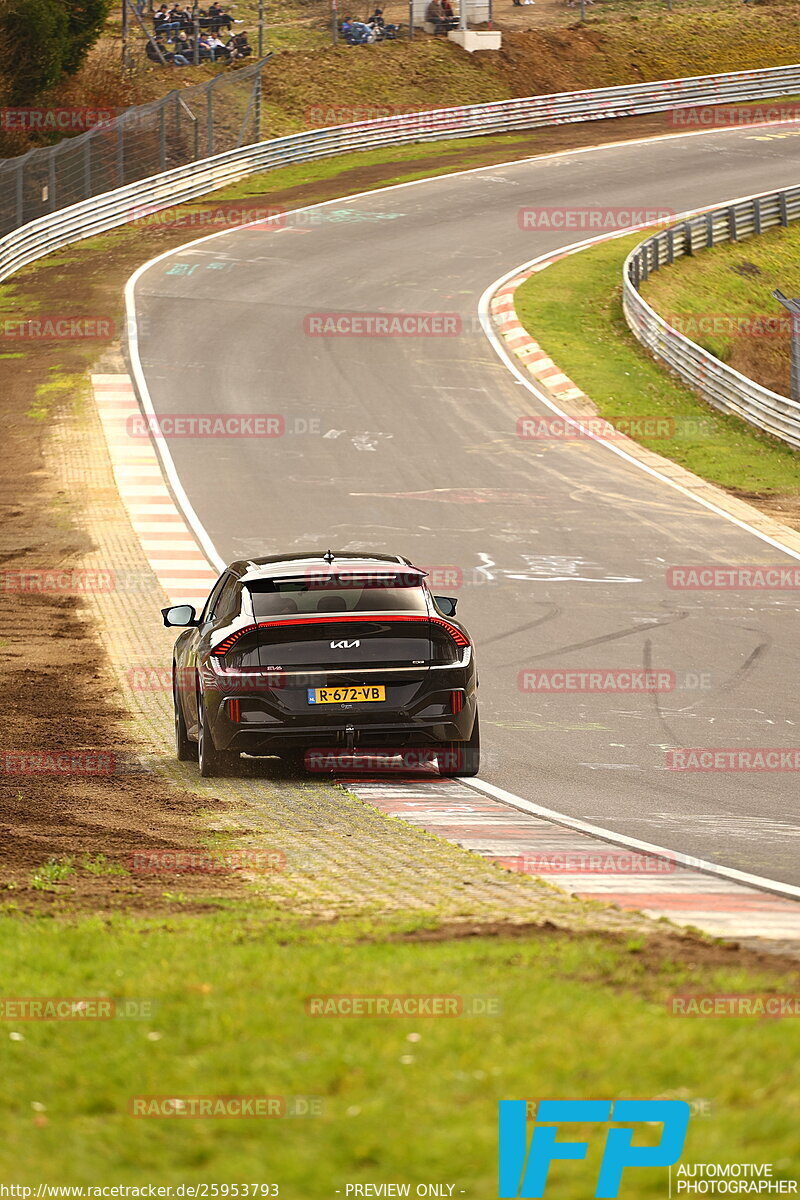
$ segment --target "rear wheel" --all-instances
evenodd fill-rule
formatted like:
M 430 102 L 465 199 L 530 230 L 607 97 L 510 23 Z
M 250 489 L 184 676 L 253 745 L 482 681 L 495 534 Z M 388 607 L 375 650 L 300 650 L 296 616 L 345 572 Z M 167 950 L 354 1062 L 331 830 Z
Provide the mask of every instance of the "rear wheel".
M 301 772 L 305 771 L 305 761 L 306 751 L 303 749 L 300 750 L 280 751 L 280 760 L 288 767 L 294 771 Z
M 173 668 L 173 693 L 175 750 L 177 759 L 183 762 L 196 760 L 198 751 L 197 744 L 189 739 L 178 690 L 174 665 Z
M 468 742 L 452 742 L 444 744 L 437 754 L 438 769 L 442 776 L 460 778 L 476 776 L 479 772 L 480 766 L 480 738 L 479 717 L 477 711 L 472 732 Z
M 239 752 L 217 750 L 214 745 L 203 700 L 202 694 L 198 693 L 198 752 L 199 772 L 202 777 L 218 777 L 233 774 L 240 760 Z

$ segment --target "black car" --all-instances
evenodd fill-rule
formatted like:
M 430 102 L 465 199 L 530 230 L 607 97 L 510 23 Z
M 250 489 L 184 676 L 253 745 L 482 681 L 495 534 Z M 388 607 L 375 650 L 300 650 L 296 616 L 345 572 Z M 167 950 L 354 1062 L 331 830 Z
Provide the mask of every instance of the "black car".
M 412 763 L 416 752 L 435 760 L 441 774 L 464 777 L 478 774 L 480 751 L 476 666 L 472 643 L 464 627 L 454 619 L 456 599 L 433 596 L 426 583 L 426 573 L 400 556 L 326 552 L 255 558 L 232 563 L 217 581 L 199 618 L 190 604 L 162 609 L 165 626 L 187 626 L 176 642 L 173 659 L 173 687 L 177 757 L 183 761 L 198 757 L 202 776 L 218 775 L 234 769 L 241 751 L 254 756 L 278 755 L 313 769 L 324 769 L 326 751 L 391 752 Z

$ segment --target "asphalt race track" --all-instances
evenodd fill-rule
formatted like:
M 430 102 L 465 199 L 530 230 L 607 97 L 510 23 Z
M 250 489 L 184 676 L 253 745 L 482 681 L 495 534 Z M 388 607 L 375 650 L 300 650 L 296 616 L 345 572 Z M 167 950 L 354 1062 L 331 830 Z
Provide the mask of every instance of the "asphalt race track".
M 169 445 L 182 485 L 221 559 L 304 548 L 363 548 L 404 553 L 420 565 L 461 568 L 463 581 L 436 589 L 459 596 L 459 612 L 478 644 L 485 761 L 480 778 L 534 802 L 622 834 L 777 880 L 800 885 L 800 806 L 796 772 L 676 772 L 664 768 L 669 747 L 793 747 L 798 745 L 798 600 L 796 592 L 683 592 L 666 586 L 669 565 L 790 563 L 792 558 L 593 442 L 520 440 L 514 431 L 520 414 L 549 414 L 499 360 L 479 325 L 477 301 L 494 280 L 537 255 L 579 239 L 579 232 L 524 232 L 516 219 L 521 206 L 687 209 L 799 182 L 800 133 L 753 128 L 619 146 L 488 168 L 330 203 L 292 219 L 285 230 L 239 229 L 173 253 L 144 270 L 135 291 L 142 368 L 156 413 L 281 414 L 287 431 L 277 438 L 174 438 Z M 679 687 L 667 694 L 541 695 L 519 690 L 521 668 L 644 668 L 675 671 Z M 319 337 L 304 332 L 309 313 L 381 311 L 459 313 L 464 327 L 457 337 Z

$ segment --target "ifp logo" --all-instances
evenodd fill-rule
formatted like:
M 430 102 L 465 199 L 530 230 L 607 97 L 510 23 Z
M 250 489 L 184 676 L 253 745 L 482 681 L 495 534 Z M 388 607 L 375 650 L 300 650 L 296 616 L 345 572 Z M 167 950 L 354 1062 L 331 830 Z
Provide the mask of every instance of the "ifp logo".
M 566 1123 L 660 1123 L 664 1126 L 657 1145 L 633 1145 L 633 1129 L 611 1128 L 606 1131 L 605 1145 L 594 1197 L 603 1199 L 617 1197 L 626 1167 L 663 1167 L 677 1163 L 683 1150 L 690 1114 L 689 1103 L 676 1100 L 650 1100 L 584 1101 L 546 1100 L 538 1103 L 530 1146 L 527 1141 L 527 1102 L 523 1100 L 499 1101 L 499 1197 L 503 1200 L 538 1198 L 544 1195 L 551 1162 L 562 1160 L 580 1160 L 586 1157 L 588 1141 L 556 1141 L 560 1125 Z

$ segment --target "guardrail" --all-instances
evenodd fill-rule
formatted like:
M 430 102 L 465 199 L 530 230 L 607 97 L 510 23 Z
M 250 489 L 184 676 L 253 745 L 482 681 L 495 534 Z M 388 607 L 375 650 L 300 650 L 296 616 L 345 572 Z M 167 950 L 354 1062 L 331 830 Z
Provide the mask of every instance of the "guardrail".
M 38 258 L 73 241 L 101 233 L 150 212 L 197 197 L 266 170 L 344 153 L 407 144 L 510 132 L 559 124 L 684 109 L 800 93 L 800 63 L 783 67 L 525 98 L 450 109 L 443 109 L 315 130 L 243 147 L 166 171 L 84 200 L 38 218 L 0 238 L 0 281 Z M 705 124 L 701 119 L 685 123 L 690 126 Z
M 640 243 L 626 259 L 623 269 L 623 309 L 628 326 L 642 345 L 677 374 L 715 408 L 738 416 L 795 447 L 800 449 L 800 403 L 764 387 L 733 369 L 673 327 L 648 304 L 639 293 L 639 286 L 651 273 L 685 255 L 692 255 L 721 243 L 739 240 L 800 219 L 800 187 L 766 194 L 712 210 L 671 226 Z

